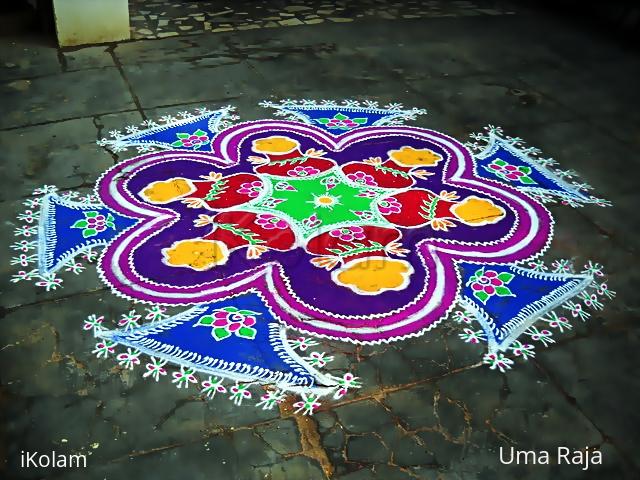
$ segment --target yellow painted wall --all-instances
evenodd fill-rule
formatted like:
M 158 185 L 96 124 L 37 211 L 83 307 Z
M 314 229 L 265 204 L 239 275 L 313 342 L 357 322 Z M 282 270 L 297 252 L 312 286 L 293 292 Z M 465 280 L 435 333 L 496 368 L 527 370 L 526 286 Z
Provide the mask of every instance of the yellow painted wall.
M 129 23 L 128 0 L 54 0 L 54 11 L 58 41 L 61 46 L 68 46 L 117 41 L 130 38 Z

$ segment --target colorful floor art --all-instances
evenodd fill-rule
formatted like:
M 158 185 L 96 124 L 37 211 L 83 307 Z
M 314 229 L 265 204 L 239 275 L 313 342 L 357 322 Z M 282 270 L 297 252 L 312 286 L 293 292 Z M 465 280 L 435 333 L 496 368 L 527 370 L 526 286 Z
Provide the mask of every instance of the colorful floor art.
M 32 280 L 47 291 L 64 285 L 60 272 L 79 275 L 85 268 L 79 257 L 96 262 L 101 279 L 115 294 L 140 304 L 146 316 L 134 310 L 116 320 L 120 328 L 107 329 L 105 318 L 96 313 L 85 318 L 83 328 L 96 336 L 95 355 L 114 358 L 123 369 L 140 365 L 145 378 L 170 377 L 177 387 L 197 387 L 206 398 L 223 393 L 238 405 L 252 400 L 260 408 L 273 408 L 290 393 L 299 394 L 296 411 L 311 415 L 329 395 L 337 399 L 361 385 L 356 371 L 333 375 L 323 370 L 332 355 L 314 350 L 319 337 L 348 342 L 375 344 L 424 335 L 447 320 L 460 324 L 460 341 L 488 346 L 480 361 L 503 374 L 514 366 L 514 360 L 535 356 L 535 346 L 554 343 L 553 333 L 571 329 L 571 320 L 583 320 L 615 294 L 607 288 L 601 266 L 590 262 L 577 274 L 569 261 L 555 261 L 548 267 L 541 258 L 552 240 L 554 220 L 545 204 L 609 206 L 589 193 L 589 186 L 572 180 L 574 173 L 553 169 L 553 161 L 492 125 L 466 145 L 440 132 L 403 125 L 426 111 L 376 103 L 289 101 L 261 104 L 275 118 L 239 123 L 231 107 L 171 117 L 116 133 L 98 144 L 117 153 L 134 146 L 140 152 L 103 173 L 93 195 L 83 198 L 73 191 L 60 193 L 46 185 L 25 202 L 28 209 L 20 218 L 13 264 L 21 268 L 12 281 Z M 180 307 L 180 314 L 166 315 L 166 307 Z

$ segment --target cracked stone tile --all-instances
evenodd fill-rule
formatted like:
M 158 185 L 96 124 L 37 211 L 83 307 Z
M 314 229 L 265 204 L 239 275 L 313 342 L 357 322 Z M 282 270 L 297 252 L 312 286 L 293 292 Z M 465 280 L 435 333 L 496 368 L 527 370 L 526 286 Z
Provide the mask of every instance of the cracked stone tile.
M 389 414 L 381 404 L 370 400 L 366 400 L 335 408 L 334 412 L 337 417 L 339 424 L 350 433 L 364 433 L 370 431 L 371 426 L 367 420 L 374 419 L 376 427 L 387 423 L 392 423 L 392 419 Z
M 390 458 L 390 453 L 379 437 L 371 433 L 366 433 L 360 435 L 348 437 L 346 447 L 347 459 L 352 462 L 363 463 L 386 463 Z
M 138 65 L 128 65 L 124 67 L 127 77 L 138 95 L 143 108 L 149 108 L 158 106 L 215 100 L 219 101 L 227 98 L 236 97 L 258 91 L 260 79 L 253 70 L 243 63 L 239 63 L 235 60 L 230 60 L 228 64 L 212 67 L 194 65 L 190 62 L 156 63 L 142 63 Z M 148 82 L 149 78 L 160 77 L 164 78 L 162 82 Z
M 182 37 L 178 38 L 168 38 L 160 40 L 148 41 L 138 41 L 118 44 L 114 52 L 119 61 L 124 65 L 130 64 L 135 65 L 142 63 L 153 62 L 166 62 L 174 60 L 181 61 L 204 57 L 213 57 L 229 55 L 229 48 L 221 42 L 219 36 L 216 40 L 211 39 L 206 36 L 201 36 L 196 39 Z
M 342 451 L 345 441 L 345 433 L 343 427 L 339 425 L 337 425 L 322 435 L 322 445 L 326 448 L 332 450 L 336 453 L 339 458 L 339 461 L 341 461 Z
M 486 427 L 486 422 L 501 405 L 501 396 L 505 394 L 503 377 L 485 367 L 481 367 L 461 372 L 455 375 L 451 375 L 437 381 L 441 397 L 462 401 L 470 415 L 469 421 L 472 429 L 482 429 Z
M 640 420 L 637 410 L 639 386 L 637 377 L 627 375 L 633 367 L 633 360 L 623 352 L 630 339 L 638 333 L 637 328 L 630 331 L 606 332 L 602 331 L 587 338 L 579 338 L 559 348 L 546 352 L 538 360 L 550 377 L 555 379 L 562 391 L 608 436 L 614 439 L 622 450 L 632 459 L 638 459 L 634 453 L 640 445 L 640 439 L 635 428 Z M 609 391 L 625 391 L 624 398 L 618 398 L 602 391 L 597 387 L 606 376 Z M 602 415 L 608 411 L 615 411 L 616 415 Z M 602 362 L 605 357 L 608 362 Z M 555 367 L 562 364 L 560 369 Z
M 26 41 L 22 40 L 16 41 L 4 41 L 0 47 L 0 81 L 5 81 L 61 73 L 62 68 L 58 58 L 56 48 L 49 46 L 41 46 L 32 41 Z
M 93 466 L 90 470 L 94 478 L 121 478 L 130 474 L 140 478 L 145 478 L 151 472 L 156 472 L 164 478 L 181 478 L 186 477 L 195 479 L 216 478 L 236 478 L 259 479 L 253 468 L 245 463 L 245 459 L 240 459 L 234 449 L 233 443 L 229 438 L 217 437 L 212 439 L 202 440 L 176 445 L 171 445 L 155 450 L 137 453 Z M 77 470 L 62 478 L 69 480 L 84 479 L 88 476 L 86 471 Z M 206 458 L 206 469 L 203 468 L 202 460 Z
M 107 319 L 115 317 L 119 318 L 120 311 L 128 311 L 129 304 L 106 292 L 78 295 L 51 302 L 44 302 L 14 310 L 4 315 L 0 330 L 1 349 L 0 356 L 6 363 L 3 375 L 3 382 L 10 382 L 10 392 L 24 396 L 62 395 L 82 392 L 86 395 L 93 387 L 91 380 L 100 374 L 106 365 L 109 369 L 116 363 L 112 360 L 102 364 L 91 352 L 96 342 L 92 335 L 82 330 L 83 320 L 91 313 L 103 314 L 107 318 L 105 325 L 115 326 Z
M 278 480 L 296 480 L 304 478 L 313 479 L 321 479 L 326 478 L 317 463 L 310 459 L 301 456 L 297 456 L 266 466 L 256 468 L 252 473 L 255 475 L 247 478 Z
M 271 465 L 281 458 L 272 448 L 269 448 L 266 442 L 253 432 L 249 430 L 241 430 L 233 433 L 233 443 L 235 451 L 239 458 L 243 459 L 243 464 L 253 468 L 262 466 Z
M 401 438 L 396 442 L 391 445 L 391 449 L 393 456 L 393 463 L 400 467 L 408 467 L 435 464 L 435 455 L 427 447 L 424 443 L 415 438 L 406 436 Z
M 53 75 L 26 80 L 16 80 L 0 84 L 0 94 L 5 112 L 0 119 L 0 128 L 25 126 L 37 123 L 58 121 L 76 117 L 82 117 L 119 111 L 135 108 L 128 89 L 116 67 L 106 67 L 99 70 L 84 70 Z
M 87 47 L 69 51 L 63 51 L 62 54 L 65 60 L 67 71 L 72 71 L 104 67 L 114 66 L 113 58 L 109 52 L 107 47 L 103 46 L 99 46 L 95 47 Z
M 262 425 L 255 428 L 256 434 L 277 453 L 281 455 L 299 453 L 302 448 L 300 442 L 297 429 L 295 423 L 292 419 L 283 419 L 267 425 Z
M 514 79 L 506 79 L 502 76 L 481 74 L 477 76 L 455 77 L 434 77 L 407 81 L 409 85 L 417 91 L 429 96 L 430 100 L 427 106 L 431 113 L 429 120 L 438 122 L 443 117 L 442 122 L 445 127 L 452 122 L 469 127 L 471 131 L 478 131 L 486 124 L 525 126 L 529 124 L 542 124 L 549 121 L 573 120 L 575 115 L 545 98 L 531 95 L 531 101 L 524 102 L 523 97 L 510 94 L 513 89 L 523 90 L 525 85 Z
M 336 423 L 337 419 L 333 411 L 322 411 L 315 414 L 314 413 L 314 417 L 318 425 L 319 431 L 322 432 L 332 428 Z
M 434 413 L 434 400 L 435 392 L 434 387 L 427 385 L 422 385 L 414 388 L 391 393 L 386 396 L 384 403 L 390 408 L 394 415 L 398 416 L 401 423 L 408 429 L 415 429 L 427 427 L 435 427 L 437 424 L 437 418 Z
M 416 434 L 420 439 L 421 443 L 427 451 L 431 453 L 431 462 L 436 464 L 445 465 L 450 464 L 452 460 L 458 458 L 462 455 L 464 448 L 464 444 L 451 442 L 446 436 L 439 432 L 435 431 L 421 431 Z
M 58 451 L 77 452 L 82 447 L 86 447 L 91 443 L 92 433 L 99 421 L 95 416 L 95 402 L 88 398 L 79 399 L 69 396 L 43 396 L 28 406 L 28 416 L 23 414 L 8 420 L 6 424 L 7 433 L 15 437 L 17 431 L 21 432 L 20 442 L 13 442 L 9 445 L 7 453 L 7 463 L 13 471 L 19 470 L 21 450 L 45 452 Z M 28 473 L 29 478 L 42 478 L 43 474 L 48 476 L 57 473 L 55 468 L 38 469 Z M 78 418 L 84 418 L 83 428 L 73 428 Z M 28 428 L 34 424 L 38 425 L 38 429 Z M 40 428 L 48 434 L 43 435 Z
M 6 201 L 29 196 L 34 189 L 44 184 L 55 185 L 62 189 L 73 188 L 92 184 L 104 170 L 114 164 L 111 156 L 95 144 L 98 132 L 91 118 L 83 118 L 0 132 L 0 141 L 4 146 L 4 160 L 0 166 L 0 173 L 4 180 L 4 187 L 0 199 Z M 16 217 L 10 214 L 4 218 Z
M 602 440 L 602 436 L 583 414 L 563 398 L 562 393 L 531 365 L 526 364 L 511 373 L 508 378 L 509 389 L 500 409 L 496 413 L 490 423 L 500 435 L 524 449 L 555 449 L 559 444 L 581 449 L 586 445 L 598 445 Z M 535 432 L 533 439 L 528 432 Z M 570 431 L 567 430 L 567 425 L 571 425 Z
M 610 63 L 605 70 L 593 70 L 590 65 L 581 65 L 575 68 L 565 69 L 559 77 L 549 75 L 548 71 L 531 71 L 521 72 L 518 76 L 539 91 L 585 116 L 594 118 L 597 123 L 599 117 L 614 115 L 621 111 L 625 110 L 627 105 L 638 104 L 640 97 L 634 86 L 634 79 L 640 74 L 640 63 L 630 67 L 628 63 Z M 631 109 L 626 116 L 629 123 L 638 124 L 640 120 L 640 114 Z M 583 101 L 586 97 L 590 98 L 588 102 Z
M 253 397 L 244 408 L 240 408 L 228 399 L 228 395 L 220 396 L 217 395 L 214 399 L 209 400 L 204 404 L 205 412 L 205 430 L 214 432 L 221 428 L 227 428 L 231 429 L 243 427 L 256 423 L 271 420 L 276 418 L 280 415 L 276 409 L 269 410 L 265 410 L 255 407 L 256 400 Z M 226 382 L 228 387 L 234 383 Z M 255 391 L 255 396 L 259 391 Z

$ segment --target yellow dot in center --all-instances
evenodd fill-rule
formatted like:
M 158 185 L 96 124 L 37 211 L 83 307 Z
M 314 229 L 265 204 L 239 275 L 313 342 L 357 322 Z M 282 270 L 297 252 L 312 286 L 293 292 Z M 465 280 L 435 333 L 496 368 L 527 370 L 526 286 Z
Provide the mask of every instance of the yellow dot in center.
M 321 204 L 331 204 L 335 201 L 334 200 L 332 197 L 328 196 L 321 196 L 319 197 L 318 198 L 318 202 Z

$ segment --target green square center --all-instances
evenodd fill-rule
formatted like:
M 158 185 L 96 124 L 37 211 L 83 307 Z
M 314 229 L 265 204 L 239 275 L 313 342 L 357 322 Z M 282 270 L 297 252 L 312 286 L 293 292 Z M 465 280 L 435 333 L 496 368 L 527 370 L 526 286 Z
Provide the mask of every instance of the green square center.
M 371 211 L 374 199 L 369 196 L 357 196 L 370 189 L 367 187 L 361 188 L 345 183 L 330 171 L 327 174 L 311 178 L 285 179 L 267 176 L 271 183 L 272 192 L 270 199 L 282 200 L 271 208 L 284 214 L 299 223 L 315 214 L 319 222 L 315 227 L 325 227 L 335 224 L 359 220 L 361 218 L 353 211 Z M 333 188 L 327 188 L 333 183 Z

